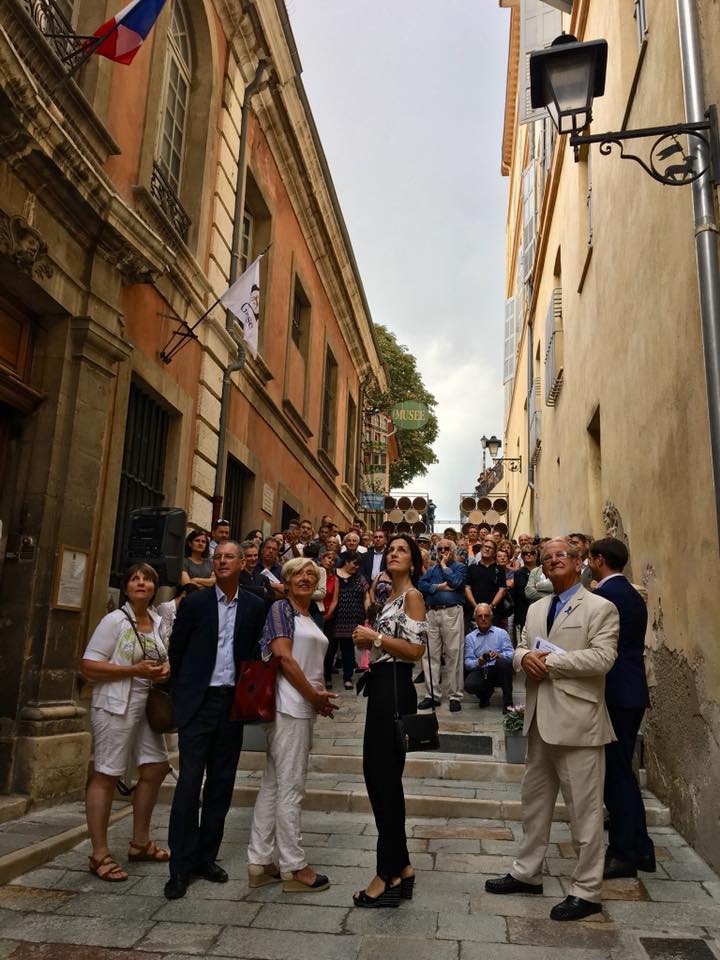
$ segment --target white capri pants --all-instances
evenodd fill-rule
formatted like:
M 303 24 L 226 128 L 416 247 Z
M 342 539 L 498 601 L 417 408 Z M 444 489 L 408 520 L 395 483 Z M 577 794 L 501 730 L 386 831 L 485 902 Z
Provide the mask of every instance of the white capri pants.
M 301 837 L 301 806 L 305 791 L 309 754 L 312 746 L 314 718 L 297 718 L 278 712 L 274 723 L 267 727 L 268 745 L 266 767 L 255 805 L 248 849 L 248 864 L 269 865 L 277 861 L 281 872 L 288 873 L 302 869 L 307 865 Z
M 165 748 L 163 735 L 151 731 L 145 714 L 148 689 L 139 690 L 132 688 L 126 712 L 122 715 L 112 713 L 100 707 L 92 707 L 90 713 L 91 728 L 93 737 L 94 757 L 93 765 L 96 772 L 121 778 L 127 772 L 129 761 L 138 766 L 150 763 L 167 762 L 168 756 Z

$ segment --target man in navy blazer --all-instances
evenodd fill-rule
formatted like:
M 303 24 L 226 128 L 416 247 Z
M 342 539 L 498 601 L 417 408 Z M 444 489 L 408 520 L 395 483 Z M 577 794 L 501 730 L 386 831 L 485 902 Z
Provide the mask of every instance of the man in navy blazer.
M 605 538 L 594 542 L 590 545 L 588 562 L 596 583 L 595 594 L 612 602 L 618 608 L 620 625 L 616 662 L 606 676 L 605 699 L 617 740 L 606 745 L 606 764 L 604 802 L 609 814 L 609 843 L 606 853 L 604 878 L 635 877 L 638 869 L 653 872 L 655 868 L 654 845 L 647 832 L 645 810 L 632 764 L 636 740 L 645 710 L 649 705 L 649 695 L 644 664 L 644 648 L 647 623 L 647 609 L 643 598 L 622 573 L 628 561 L 628 552 L 624 543 L 616 538 Z
M 192 876 L 201 876 L 213 882 L 226 882 L 229 876 L 216 862 L 224 830 L 225 819 L 231 802 L 236 772 L 243 740 L 243 725 L 230 719 L 238 662 L 254 657 L 265 619 L 265 605 L 260 599 L 239 587 L 239 578 L 243 565 L 243 552 L 239 543 L 229 540 L 218 544 L 212 559 L 216 585 L 189 595 L 179 607 L 169 645 L 170 670 L 179 747 L 179 778 L 174 794 L 169 823 L 170 877 L 163 892 L 169 900 L 183 897 Z M 200 816 L 200 795 L 202 787 L 202 812 Z

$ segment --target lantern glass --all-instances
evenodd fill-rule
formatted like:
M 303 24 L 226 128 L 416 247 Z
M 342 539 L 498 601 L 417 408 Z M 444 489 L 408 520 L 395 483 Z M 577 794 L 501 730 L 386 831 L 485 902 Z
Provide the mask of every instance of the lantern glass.
M 577 133 L 590 123 L 593 97 L 603 95 L 607 60 L 607 43 L 604 39 L 579 43 L 569 34 L 556 38 L 551 47 L 531 53 L 530 62 L 531 84 L 531 103 L 534 108 L 546 107 L 559 133 Z
M 499 449 L 501 445 L 501 441 L 493 435 L 487 442 L 487 448 L 489 451 L 492 458 L 496 459 Z

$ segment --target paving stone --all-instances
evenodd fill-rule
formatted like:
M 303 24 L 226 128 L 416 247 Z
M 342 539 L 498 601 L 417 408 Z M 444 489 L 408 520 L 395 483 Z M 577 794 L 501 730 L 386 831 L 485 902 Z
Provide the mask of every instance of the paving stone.
M 102 881 L 85 870 L 81 871 L 66 870 L 60 879 L 56 881 L 54 889 L 62 889 L 82 893 L 100 893 L 104 895 L 121 896 L 127 895 L 130 891 L 147 882 L 155 883 L 155 878 L 144 878 L 128 876 L 128 880 L 114 883 Z M 162 883 L 159 877 L 151 895 L 156 896 L 162 895 L 162 886 L 167 877 L 163 877 Z M 156 888 L 159 883 L 159 889 Z
M 164 922 L 155 924 L 142 941 L 136 945 L 138 949 L 160 953 L 173 951 L 196 955 L 206 955 L 211 945 L 220 933 L 221 927 L 207 924 L 181 923 L 175 922 L 170 923 Z M 240 938 L 245 936 L 244 930 L 241 935 L 236 931 L 234 936 Z
M 480 841 L 463 838 L 444 838 L 442 839 L 434 839 L 428 841 L 428 850 L 430 853 L 437 852 L 445 852 L 465 854 L 465 853 L 479 855 L 481 851 Z
M 707 897 L 705 902 L 683 902 L 679 908 L 673 909 L 665 902 L 640 902 L 610 901 L 605 904 L 605 910 L 611 920 L 635 927 L 651 930 L 661 926 L 670 928 L 687 926 L 720 927 L 720 903 Z
M 343 884 L 332 882 L 330 888 L 320 893 L 284 892 L 280 884 L 270 885 L 252 890 L 247 894 L 246 902 L 259 904 L 266 903 L 288 905 L 334 907 L 349 909 L 352 905 L 352 896 L 367 878 L 361 880 L 359 874 L 356 882 Z
M 0 940 L 0 960 L 4 960 L 11 957 L 21 945 L 20 945 L 14 941 L 8 940 Z
M 714 880 L 710 881 L 704 881 L 702 885 L 713 898 L 720 901 L 720 880 Z
M 637 878 L 620 878 L 612 880 L 604 880 L 602 886 L 602 900 L 645 901 L 651 900 L 642 881 Z M 570 894 L 572 883 L 569 877 L 561 877 L 560 882 L 565 894 Z
M 455 942 L 395 937 L 368 936 L 362 938 L 362 944 L 357 960 L 376 960 L 380 957 L 384 960 L 446 960 L 458 960 L 459 952 L 459 945 Z M 484 960 L 488 960 L 486 951 Z
M 470 913 L 488 914 L 508 917 L 513 916 L 542 919 L 548 918 L 551 909 L 558 901 L 558 896 L 518 895 L 495 895 L 485 892 L 470 897 Z
M 315 865 L 334 866 L 354 866 L 368 868 L 376 866 L 376 855 L 374 850 L 352 849 L 344 849 L 325 847 L 314 848 L 306 846 L 305 851 L 308 862 Z
M 53 912 L 77 896 L 69 891 L 53 890 L 15 885 L 0 886 L 0 908 L 8 910 L 42 912 Z
M 560 841 L 557 845 L 560 857 L 567 858 L 571 858 L 575 859 L 577 855 L 573 845 L 571 841 Z
M 223 899 L 192 899 L 192 891 L 183 899 L 169 902 L 163 898 L 162 902 L 154 900 L 155 912 L 151 915 L 157 922 L 184 922 L 192 924 L 208 924 L 240 926 L 249 926 L 261 909 L 261 904 L 234 901 Z
M 441 871 L 491 874 L 502 874 L 507 873 L 512 858 L 498 856 L 486 855 L 440 853 L 436 855 L 436 868 Z
M 142 938 L 152 924 L 148 921 L 91 917 L 73 917 L 43 914 L 29 914 L 25 917 L 16 915 L 16 920 L 2 927 L 2 935 L 7 938 L 43 943 L 45 942 L 81 944 L 123 948 L 132 946 Z
M 439 914 L 437 937 L 444 940 L 479 941 L 489 943 L 507 943 L 507 926 L 505 917 L 476 913 L 468 915 L 452 914 Z
M 55 887 L 57 883 L 67 872 L 63 869 L 55 869 L 46 867 L 42 867 L 28 872 L 11 880 L 9 886 L 17 885 L 47 889 Z
M 349 905 L 344 908 L 320 905 L 288 905 L 284 903 L 280 909 L 275 903 L 262 906 L 252 924 L 253 928 L 260 928 L 327 933 L 343 933 L 343 923 L 348 913 Z M 361 932 L 350 929 L 350 932 Z M 322 894 L 315 894 L 316 898 Z
M 700 883 L 695 883 L 678 881 L 645 879 L 644 883 L 651 899 L 656 901 L 671 902 L 691 902 L 695 901 L 708 902 L 709 894 Z
M 329 814 L 320 814 L 313 812 L 303 815 L 301 825 L 303 830 L 309 833 L 334 834 L 362 834 L 369 824 L 367 817 L 356 816 L 351 819 L 347 819 Z
M 663 864 L 663 868 L 671 879 L 677 881 L 712 881 L 716 879 L 716 873 L 708 866 L 703 862 L 678 862 L 668 861 Z
M 121 897 L 97 893 L 85 895 L 81 894 L 75 895 L 68 903 L 61 905 L 57 915 L 137 919 L 143 920 L 151 917 L 165 901 L 164 898 L 147 898 Z
M 651 960 L 717 960 L 715 956 L 708 945 L 703 939 L 695 938 L 673 938 L 641 937 L 640 942 Z
M 1 941 L 0 944 L 0 958 L 10 958 L 10 960 L 118 960 L 117 950 L 108 950 L 93 946 L 85 946 L 73 944 L 47 943 L 22 943 L 17 945 L 15 950 L 7 953 L 3 952 Z M 140 953 L 134 950 L 122 952 L 122 960 L 153 960 L 153 957 L 159 958 L 159 954 Z
M 413 828 L 413 836 L 430 840 L 443 839 L 492 840 L 514 840 L 512 831 L 506 828 L 487 826 L 471 826 L 466 823 L 455 826 L 418 826 Z
M 606 960 L 610 955 L 607 949 L 577 949 L 565 947 L 541 946 L 533 946 L 514 944 L 492 944 L 492 960 Z M 463 942 L 461 949 L 460 960 L 488 960 L 488 949 L 483 945 L 476 942 Z
M 391 937 L 399 937 L 406 936 L 431 939 L 435 937 L 438 924 L 438 913 L 433 910 L 424 910 L 420 912 L 406 912 L 404 902 L 399 909 L 381 909 L 377 910 L 353 909 L 348 915 L 346 929 L 350 932 L 366 936 L 379 935 Z
M 526 944 L 563 947 L 576 947 L 586 949 L 608 949 L 618 944 L 619 940 L 618 930 L 615 924 L 581 921 L 570 923 L 559 923 L 550 919 L 532 919 L 521 917 L 507 917 L 509 942 Z
M 299 960 L 356 960 L 362 939 L 358 936 L 304 933 L 289 931 L 280 936 L 273 930 L 254 928 L 243 930 L 241 935 L 231 928 L 227 928 L 220 935 L 208 952 L 208 955 L 237 958 L 251 958 L 251 960 Z M 383 946 L 384 960 L 388 960 L 387 952 Z

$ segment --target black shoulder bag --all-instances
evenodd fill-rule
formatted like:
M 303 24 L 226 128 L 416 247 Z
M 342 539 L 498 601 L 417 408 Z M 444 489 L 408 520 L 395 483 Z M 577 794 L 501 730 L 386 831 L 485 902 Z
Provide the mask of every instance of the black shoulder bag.
M 436 750 L 440 748 L 439 735 L 439 726 L 435 706 L 433 682 L 429 653 L 428 651 L 428 671 L 430 679 L 430 689 L 433 705 L 431 713 L 400 715 L 398 706 L 396 661 L 393 657 L 393 677 L 395 710 L 394 717 L 395 738 L 398 751 L 402 754 L 409 752 Z
M 174 723 L 173 706 L 169 679 L 151 683 L 146 704 L 146 714 L 149 726 L 153 732 L 163 734 L 176 732 L 177 728 Z M 155 659 L 147 657 L 147 649 L 134 621 L 124 609 L 123 612 L 130 623 L 140 646 L 145 659 Z

